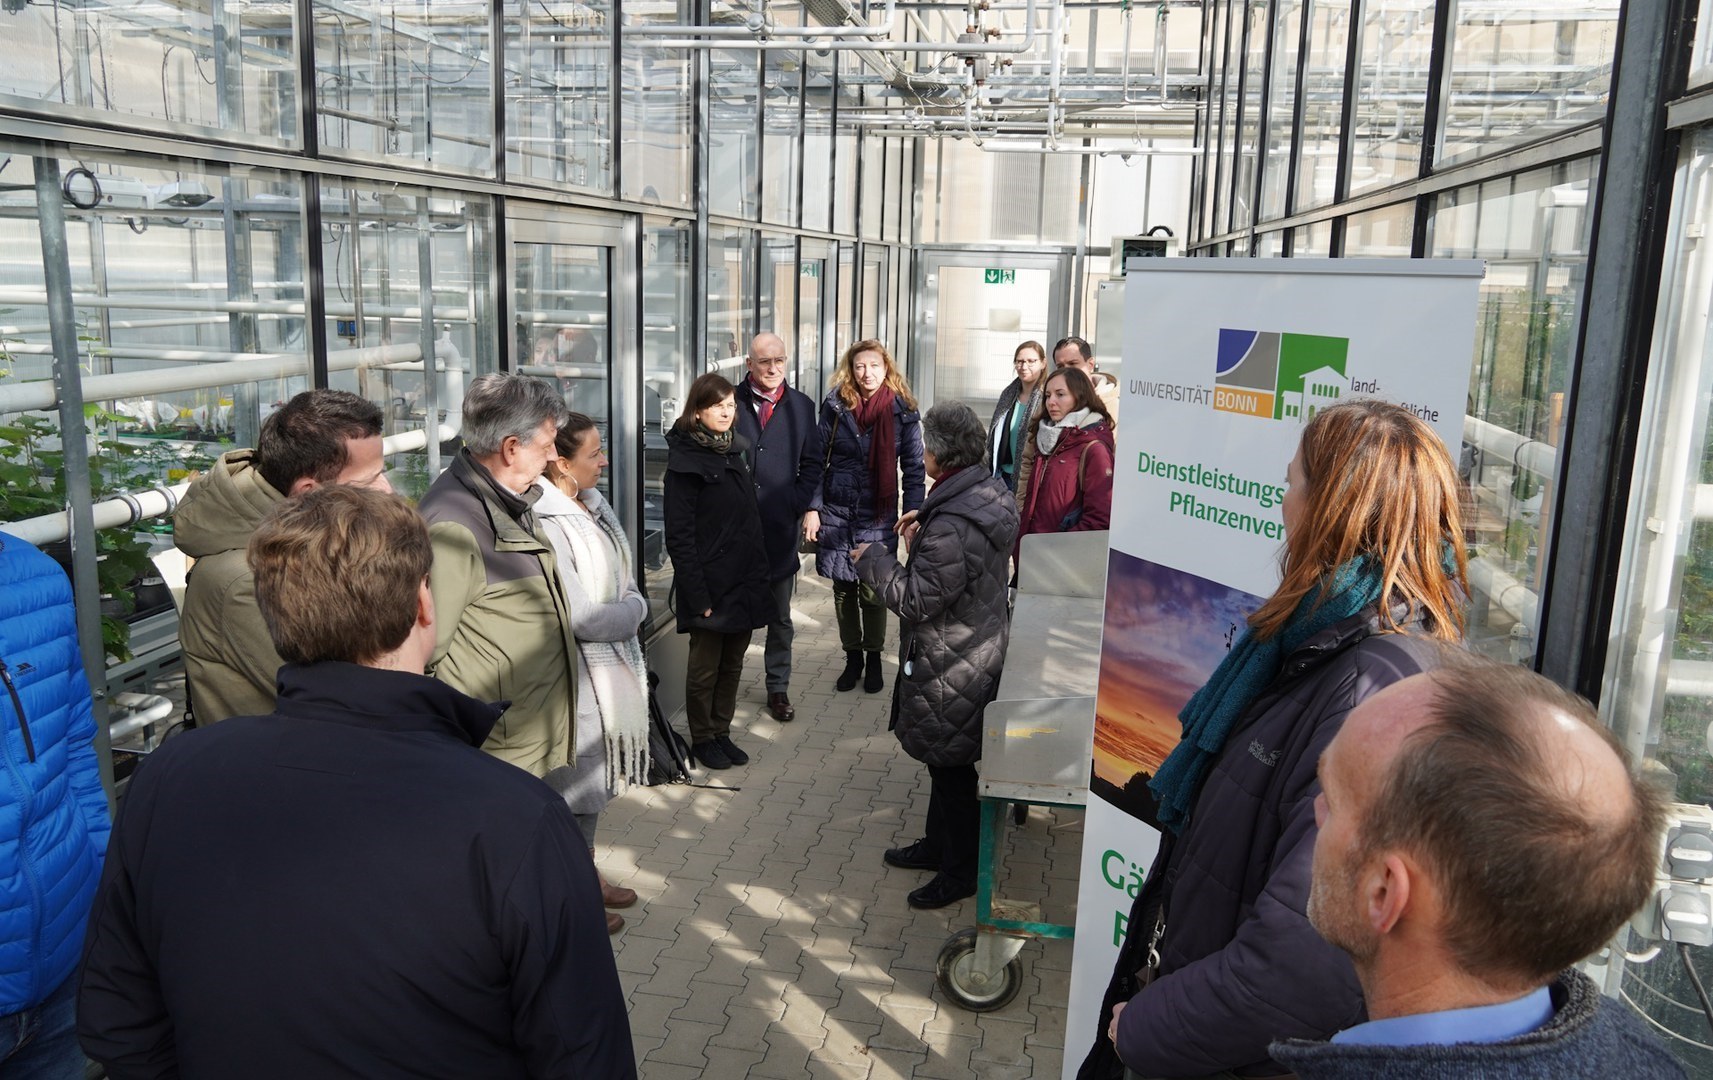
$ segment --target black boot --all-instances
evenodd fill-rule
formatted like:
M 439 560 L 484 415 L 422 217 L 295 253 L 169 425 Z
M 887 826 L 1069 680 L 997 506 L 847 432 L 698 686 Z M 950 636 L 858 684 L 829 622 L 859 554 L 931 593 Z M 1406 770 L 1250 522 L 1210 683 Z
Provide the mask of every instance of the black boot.
M 863 689 L 869 693 L 877 693 L 884 689 L 885 683 L 880 654 L 877 650 L 866 653 L 866 667 L 863 679 Z
M 863 655 L 861 651 L 847 650 L 847 659 L 845 668 L 835 683 L 836 691 L 848 691 L 854 689 L 858 681 L 863 677 Z

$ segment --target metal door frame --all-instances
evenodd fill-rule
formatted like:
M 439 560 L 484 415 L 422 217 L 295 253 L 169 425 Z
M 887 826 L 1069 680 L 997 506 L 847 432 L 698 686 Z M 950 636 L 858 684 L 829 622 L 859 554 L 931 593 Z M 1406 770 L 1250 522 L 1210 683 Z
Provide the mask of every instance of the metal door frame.
M 608 444 L 614 508 L 631 541 L 640 579 L 642 560 L 640 556 L 643 459 L 643 364 L 640 329 L 642 325 L 640 274 L 642 233 L 638 216 L 611 214 L 509 200 L 506 204 L 505 246 L 501 269 L 507 316 L 503 352 L 504 371 L 517 371 L 528 359 L 520 356 L 516 324 L 516 249 L 518 244 L 558 244 L 606 248 L 609 261 L 607 321 L 609 352 Z
M 909 381 L 924 409 L 934 402 L 934 380 L 929 377 L 936 353 L 939 273 L 944 267 L 1024 269 L 1044 269 L 1050 272 L 1049 322 L 1059 319 L 1061 326 L 1068 326 L 1074 259 L 1069 252 L 1026 252 L 997 250 L 943 249 L 927 247 L 916 249 L 913 295 L 916 315 L 913 331 Z

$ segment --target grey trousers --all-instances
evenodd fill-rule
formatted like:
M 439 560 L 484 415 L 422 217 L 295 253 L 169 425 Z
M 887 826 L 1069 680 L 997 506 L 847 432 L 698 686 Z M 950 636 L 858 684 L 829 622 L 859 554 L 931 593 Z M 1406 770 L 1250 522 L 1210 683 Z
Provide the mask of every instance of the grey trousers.
M 777 615 L 766 627 L 764 662 L 766 688 L 768 693 L 783 693 L 787 691 L 791 672 L 794 631 L 791 614 L 791 605 L 795 590 L 796 578 L 795 573 L 772 584 L 771 589 L 777 608 Z

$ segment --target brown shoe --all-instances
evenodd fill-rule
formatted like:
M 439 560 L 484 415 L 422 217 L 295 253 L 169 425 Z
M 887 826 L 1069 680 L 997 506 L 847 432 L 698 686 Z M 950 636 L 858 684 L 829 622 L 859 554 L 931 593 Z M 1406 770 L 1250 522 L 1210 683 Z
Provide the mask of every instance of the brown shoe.
M 600 879 L 603 905 L 608 908 L 627 908 L 637 903 L 638 895 L 633 889 L 612 885 L 603 878 Z
M 617 934 L 625 924 L 624 918 L 620 915 L 614 912 L 606 912 L 607 927 L 609 935 Z
M 795 711 L 786 693 L 782 691 L 770 693 L 768 697 L 768 709 L 777 721 L 783 723 L 791 722 L 795 716 Z

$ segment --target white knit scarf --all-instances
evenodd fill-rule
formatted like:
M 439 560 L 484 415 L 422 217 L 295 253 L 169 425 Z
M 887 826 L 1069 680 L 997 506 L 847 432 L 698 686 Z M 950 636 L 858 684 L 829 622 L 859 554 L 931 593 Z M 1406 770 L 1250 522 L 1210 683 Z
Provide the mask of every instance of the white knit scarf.
M 580 656 L 594 692 L 602 722 L 605 745 L 608 790 L 616 794 L 645 781 L 648 767 L 648 714 L 646 665 L 638 637 L 633 635 L 617 642 L 577 640 Z M 568 545 L 567 554 L 583 591 L 596 603 L 614 603 L 625 594 L 627 584 L 634 582 L 634 570 L 629 545 L 615 513 L 595 489 L 584 489 L 577 497 L 590 513 L 572 512 L 559 516 Z
M 1066 413 L 1057 423 L 1044 416 L 1037 431 L 1036 440 L 1039 451 L 1043 456 L 1051 455 L 1061 435 L 1067 430 L 1091 426 L 1103 419 L 1087 407 Z

